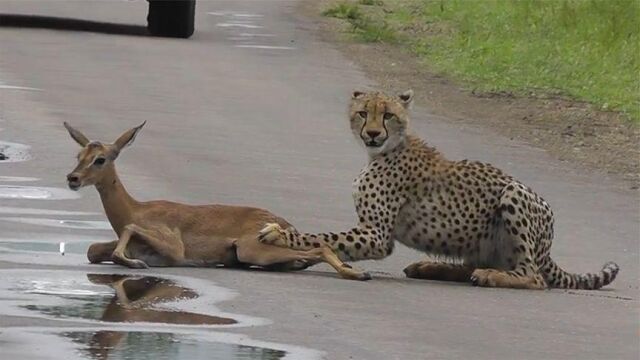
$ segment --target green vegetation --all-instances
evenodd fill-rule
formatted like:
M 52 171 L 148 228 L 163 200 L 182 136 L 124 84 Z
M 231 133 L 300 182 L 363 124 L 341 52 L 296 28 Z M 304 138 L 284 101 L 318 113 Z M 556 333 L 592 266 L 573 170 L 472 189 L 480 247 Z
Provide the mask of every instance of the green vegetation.
M 359 39 L 366 42 L 386 42 L 390 43 L 396 41 L 395 33 L 386 21 L 377 17 L 373 17 L 365 14 L 357 4 L 343 1 L 329 8 L 321 13 L 326 16 L 347 20 L 351 24 L 350 31 Z M 365 5 L 381 5 L 382 1 L 368 0 L 359 0 L 358 3 Z
M 385 3 L 381 0 L 359 0 L 358 3 L 362 5 L 377 6 L 381 6 Z
M 338 3 L 322 12 L 322 15 L 342 19 L 352 20 L 361 18 L 364 16 L 357 5 L 349 3 L 345 1 L 344 2 Z
M 510 92 L 518 94 L 542 96 L 562 95 L 589 102 L 605 110 L 621 111 L 636 122 L 640 121 L 640 0 L 559 0 L 551 1 L 529 0 L 388 0 L 381 6 L 375 1 L 342 1 L 333 7 L 349 8 L 350 17 L 341 17 L 348 20 L 354 32 L 360 40 L 384 42 L 397 41 L 411 50 L 433 69 L 461 80 L 480 91 L 491 92 Z M 379 6 L 360 6 L 372 2 Z M 377 31 L 385 35 L 370 36 Z M 326 11 L 326 16 L 335 16 Z

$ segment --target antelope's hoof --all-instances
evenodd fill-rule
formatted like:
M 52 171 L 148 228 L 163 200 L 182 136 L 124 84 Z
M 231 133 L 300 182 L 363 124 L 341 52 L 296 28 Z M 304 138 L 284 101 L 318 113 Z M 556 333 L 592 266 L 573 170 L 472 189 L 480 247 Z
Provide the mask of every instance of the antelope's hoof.
M 131 268 L 140 269 L 147 269 L 150 267 L 144 261 L 137 259 L 133 259 L 129 261 L 127 265 Z

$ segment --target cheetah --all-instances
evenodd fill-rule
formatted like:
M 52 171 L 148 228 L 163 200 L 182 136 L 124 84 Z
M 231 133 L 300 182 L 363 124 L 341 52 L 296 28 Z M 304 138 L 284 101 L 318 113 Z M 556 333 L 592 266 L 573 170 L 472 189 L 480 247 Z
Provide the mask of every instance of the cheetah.
M 259 237 L 262 242 L 302 250 L 328 245 L 345 261 L 384 258 L 392 253 L 395 240 L 429 255 L 431 259 L 411 264 L 403 270 L 408 277 L 435 280 L 469 282 L 476 286 L 530 289 L 560 288 L 573 289 L 597 289 L 612 282 L 620 269 L 617 264 L 608 261 L 599 273 L 573 274 L 562 270 L 550 257 L 554 218 L 549 204 L 527 186 L 490 164 L 470 160 L 451 161 L 417 137 L 408 134 L 409 112 L 414 93 L 410 90 L 396 96 L 375 92 L 354 91 L 352 95 L 349 112 L 351 130 L 364 146 L 369 156 L 369 162 L 354 181 L 354 202 L 359 220 L 358 225 L 348 231 L 312 234 L 269 224 L 261 231 Z

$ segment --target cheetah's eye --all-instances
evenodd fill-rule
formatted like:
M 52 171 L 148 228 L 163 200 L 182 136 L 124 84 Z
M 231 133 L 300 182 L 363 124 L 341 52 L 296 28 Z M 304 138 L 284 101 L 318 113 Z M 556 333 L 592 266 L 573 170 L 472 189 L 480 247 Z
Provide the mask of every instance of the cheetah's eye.
M 357 113 L 361 118 L 366 119 L 367 117 L 367 112 L 365 111 L 360 111 Z
M 385 120 L 389 120 L 393 118 L 395 115 L 392 113 L 385 112 L 383 115 L 383 119 Z
M 98 157 L 100 158 L 96 158 L 93 163 L 94 165 L 99 166 L 103 165 L 105 163 L 106 159 L 102 157 Z

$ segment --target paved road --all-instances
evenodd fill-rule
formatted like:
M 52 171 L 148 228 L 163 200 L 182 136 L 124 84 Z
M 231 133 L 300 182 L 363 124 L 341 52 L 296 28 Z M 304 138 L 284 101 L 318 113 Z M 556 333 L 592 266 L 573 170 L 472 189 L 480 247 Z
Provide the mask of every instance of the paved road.
M 111 140 L 127 127 L 149 121 L 133 147 L 123 153 L 118 163 L 125 185 L 140 199 L 166 198 L 194 203 L 214 202 L 265 206 L 307 231 L 343 230 L 355 223 L 350 193 L 352 180 L 367 158 L 351 137 L 344 112 L 351 88 L 377 85 L 331 46 L 313 35 L 314 23 L 296 14 L 297 1 L 232 1 L 198 2 L 196 35 L 188 41 L 140 36 L 0 27 L 0 140 L 30 145 L 33 160 L 0 164 L 0 175 L 40 178 L 3 184 L 64 187 L 64 175 L 73 167 L 76 148 L 60 124 L 66 120 L 98 139 Z M 615 179 L 575 169 L 572 165 L 551 159 L 542 151 L 492 134 L 490 130 L 463 128 L 418 106 L 412 119 L 415 131 L 452 158 L 472 158 L 492 162 L 522 179 L 550 201 L 557 216 L 556 240 L 552 252 L 559 264 L 571 271 L 597 271 L 606 260 L 616 260 L 623 269 L 613 285 L 601 291 L 513 291 L 404 279 L 400 272 L 405 265 L 420 258 L 420 254 L 402 247 L 387 260 L 356 264 L 373 272 L 376 279 L 365 283 L 337 280 L 332 272 L 320 266 L 304 273 L 286 274 L 206 269 L 164 269 L 155 272 L 201 278 L 238 292 L 237 298 L 217 305 L 223 310 L 272 320 L 273 324 L 228 330 L 260 340 L 291 344 L 324 351 L 328 359 L 439 359 L 446 358 L 509 359 L 635 359 L 639 356 L 638 196 Z M 36 14 L 90 20 L 145 25 L 146 1 L 105 1 L 1 1 L 0 14 Z M 80 199 L 44 200 L 0 200 L 1 217 L 89 220 L 104 221 L 96 190 L 84 189 Z M 30 224 L 0 219 L 1 238 L 55 243 L 61 239 L 111 239 L 111 232 Z M 1 268 L 70 269 L 83 272 L 96 270 L 79 256 L 34 255 L 17 252 L 2 255 Z M 56 321 L 0 314 L 1 326 L 60 326 Z M 99 214 L 19 214 L 14 208 L 95 212 Z M 38 89 L 15 89 L 13 85 Z M 134 26 L 125 31 L 141 32 Z

